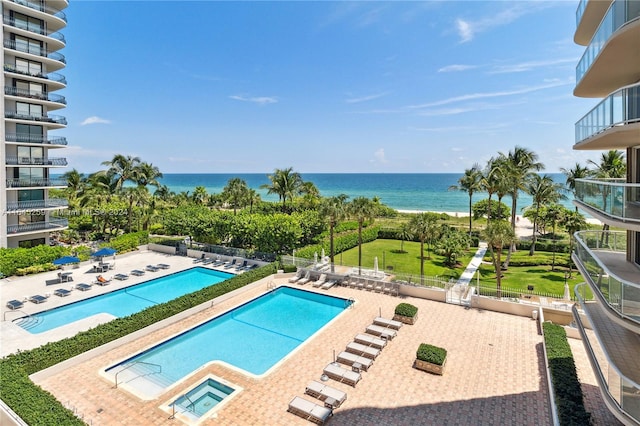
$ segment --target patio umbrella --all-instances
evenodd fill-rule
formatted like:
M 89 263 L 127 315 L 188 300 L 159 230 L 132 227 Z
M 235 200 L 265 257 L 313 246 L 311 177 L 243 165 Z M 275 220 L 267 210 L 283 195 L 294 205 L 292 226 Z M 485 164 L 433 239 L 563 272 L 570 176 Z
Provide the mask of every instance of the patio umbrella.
M 93 257 L 102 257 L 114 255 L 114 254 L 118 251 L 114 249 L 109 247 L 105 247 L 101 249 L 92 254 Z
M 72 256 L 65 256 L 54 260 L 53 263 L 55 265 L 64 265 L 74 263 L 79 263 L 80 259 L 76 257 Z
M 377 255 L 374 259 L 374 274 L 377 276 L 379 268 L 378 263 L 378 258 Z

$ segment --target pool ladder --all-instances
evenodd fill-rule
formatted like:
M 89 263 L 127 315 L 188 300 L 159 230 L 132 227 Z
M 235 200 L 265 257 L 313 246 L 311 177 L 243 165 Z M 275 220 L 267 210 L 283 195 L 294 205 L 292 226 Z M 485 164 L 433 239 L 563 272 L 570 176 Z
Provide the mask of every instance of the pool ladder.
M 158 367 L 158 371 L 155 373 L 161 373 L 162 371 L 162 366 L 158 364 L 151 363 L 140 361 L 135 361 L 125 367 L 117 372 L 116 371 L 115 378 L 115 388 L 119 387 L 118 386 L 118 375 L 128 369 L 136 365 L 142 364 L 145 365 L 156 367 Z M 144 372 L 134 376 L 137 377 L 148 374 L 150 374 L 146 372 Z
M 186 406 L 186 411 L 193 411 L 191 412 L 196 413 L 195 408 L 195 403 L 191 400 L 187 394 L 184 394 L 179 397 L 171 404 L 172 410 L 172 415 L 168 418 L 171 419 L 175 419 L 176 410 L 175 405 L 176 407 L 176 401 L 183 397 L 187 400 L 188 400 L 190 404 Z M 189 407 L 194 407 L 190 410 Z

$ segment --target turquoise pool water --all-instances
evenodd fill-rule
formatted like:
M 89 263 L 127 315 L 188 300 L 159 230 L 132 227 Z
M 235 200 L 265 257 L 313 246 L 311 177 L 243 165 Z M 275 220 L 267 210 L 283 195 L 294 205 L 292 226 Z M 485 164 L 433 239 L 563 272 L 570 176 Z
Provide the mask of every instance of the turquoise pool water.
M 217 271 L 202 267 L 193 268 L 150 280 L 140 284 L 97 296 L 36 314 L 16 320 L 16 323 L 31 333 L 37 334 L 101 313 L 106 313 L 118 317 L 122 317 L 133 314 L 153 305 L 169 301 L 185 294 L 191 293 L 211 285 L 217 284 L 235 275 Z
M 255 375 L 263 374 L 270 368 L 350 305 L 349 300 L 287 287 L 280 287 L 214 319 L 206 322 L 106 370 L 114 374 L 122 369 L 134 370 L 139 377 L 140 388 L 144 390 L 146 380 L 166 388 L 207 363 L 216 360 L 223 361 Z M 137 387 L 132 379 L 128 384 Z
M 172 403 L 181 411 L 191 415 L 196 418 L 198 418 L 204 415 L 236 390 L 213 379 L 208 379 Z

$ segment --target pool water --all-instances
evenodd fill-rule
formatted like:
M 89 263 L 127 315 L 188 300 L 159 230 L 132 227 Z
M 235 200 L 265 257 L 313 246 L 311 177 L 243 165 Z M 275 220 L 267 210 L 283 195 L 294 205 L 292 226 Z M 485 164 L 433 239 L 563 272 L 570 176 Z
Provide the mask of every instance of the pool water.
M 215 380 L 210 378 L 179 398 L 173 403 L 177 410 L 191 414 L 195 417 L 201 417 L 216 406 L 236 390 Z
M 31 333 L 38 334 L 97 314 L 104 313 L 119 317 L 131 315 L 151 306 L 169 301 L 178 297 L 226 280 L 235 275 L 200 267 L 193 268 L 150 280 L 140 284 L 87 299 L 22 318 L 14 321 L 19 325 Z
M 264 374 L 279 361 L 349 306 L 351 301 L 340 298 L 287 287 L 280 287 L 222 315 L 206 322 L 106 370 L 110 375 L 126 368 L 139 376 L 126 382 L 136 388 L 135 382 L 140 382 L 140 390 L 143 394 L 152 382 L 162 388 L 166 388 L 211 361 L 222 361 L 254 375 Z M 161 366 L 153 371 L 145 366 Z

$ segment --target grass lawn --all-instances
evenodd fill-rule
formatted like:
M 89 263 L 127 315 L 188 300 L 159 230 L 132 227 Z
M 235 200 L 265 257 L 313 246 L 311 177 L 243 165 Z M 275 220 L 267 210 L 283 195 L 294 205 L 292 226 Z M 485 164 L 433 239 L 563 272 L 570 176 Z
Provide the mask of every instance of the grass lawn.
M 379 239 L 362 245 L 362 268 L 372 269 L 374 264 L 374 258 L 378 257 L 379 270 L 396 273 L 420 274 L 420 243 L 405 241 L 403 248 L 406 253 L 399 253 L 402 241 L 396 240 Z M 464 257 L 459 259 L 460 264 L 457 268 L 452 269 L 444 265 L 444 257 L 431 252 L 431 259 L 427 259 L 427 251 L 425 246 L 425 276 L 453 277 L 457 278 L 465 269 L 476 250 L 473 246 Z M 356 247 L 335 256 L 336 264 L 358 266 L 358 248 Z

